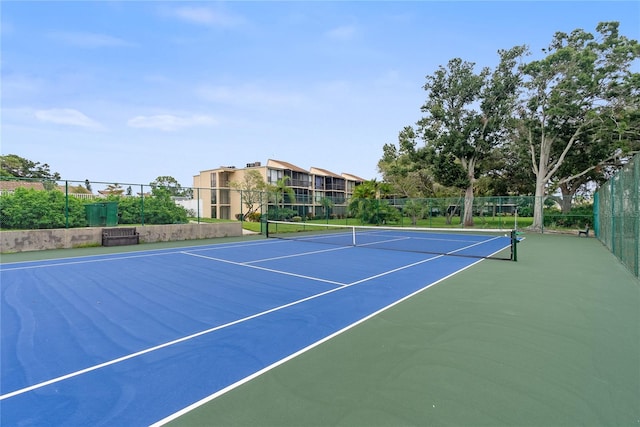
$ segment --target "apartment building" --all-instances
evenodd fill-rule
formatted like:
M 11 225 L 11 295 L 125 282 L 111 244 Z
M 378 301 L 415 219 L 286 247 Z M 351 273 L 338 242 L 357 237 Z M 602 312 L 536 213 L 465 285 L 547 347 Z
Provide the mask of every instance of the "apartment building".
M 299 216 L 324 216 L 329 214 L 339 216 L 347 215 L 347 207 L 355 189 L 364 179 L 348 173 L 337 174 L 325 169 L 314 167 L 307 170 L 287 162 L 269 159 L 265 166 L 260 162 L 249 163 L 243 168 L 237 168 L 233 166 L 222 166 L 218 168 L 202 171 L 193 178 L 194 196 L 200 200 L 202 208 L 201 216 L 206 217 L 224 219 L 235 219 L 245 211 L 240 192 L 233 188 L 232 182 L 240 183 L 244 181 L 245 174 L 252 169 L 258 171 L 266 183 L 273 185 L 281 179 L 288 177 L 287 186 L 291 188 L 296 196 L 292 201 L 288 196 L 284 194 L 284 200 L 279 201 L 279 206 L 295 211 Z M 269 204 L 274 205 L 274 201 L 270 200 Z

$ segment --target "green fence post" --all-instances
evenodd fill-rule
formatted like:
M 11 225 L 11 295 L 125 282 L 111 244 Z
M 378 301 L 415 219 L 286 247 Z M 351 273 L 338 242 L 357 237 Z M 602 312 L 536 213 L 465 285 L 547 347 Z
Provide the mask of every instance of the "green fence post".
M 65 180 L 65 228 L 69 229 L 69 194 L 68 181 Z
M 145 185 L 141 184 L 141 225 L 144 226 L 144 186 Z
M 615 243 L 615 236 L 616 232 L 615 227 L 615 201 L 614 188 L 613 182 L 615 177 L 609 180 L 609 193 L 611 208 L 611 222 L 610 226 L 611 242 L 611 250 L 614 255 L 619 256 L 616 252 Z
M 634 158 L 635 165 L 634 176 L 634 185 L 636 190 L 635 197 L 635 223 L 636 227 L 635 234 L 635 248 L 636 252 L 635 271 L 635 276 L 640 278 L 640 155 L 637 154 Z
M 598 238 L 600 237 L 600 224 L 599 201 L 599 193 L 597 190 L 594 194 L 593 209 L 593 228 L 595 237 Z

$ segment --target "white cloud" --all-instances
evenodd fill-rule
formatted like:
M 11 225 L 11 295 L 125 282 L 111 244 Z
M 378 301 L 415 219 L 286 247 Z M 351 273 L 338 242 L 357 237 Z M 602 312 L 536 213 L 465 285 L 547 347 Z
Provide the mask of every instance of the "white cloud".
M 244 19 L 242 17 L 223 11 L 205 7 L 179 7 L 165 12 L 165 13 L 176 17 L 181 20 L 197 24 L 226 28 L 230 28 L 235 27 L 244 23 Z
M 37 119 L 43 122 L 87 128 L 98 129 L 103 129 L 102 125 L 79 111 L 74 109 L 50 109 L 48 110 L 37 110 L 34 114 Z
M 357 35 L 357 30 L 355 26 L 349 25 L 337 27 L 326 32 L 325 35 L 329 38 L 335 40 L 340 40 L 344 41 L 353 39 Z
M 163 115 L 143 116 L 136 116 L 128 121 L 128 126 L 135 128 L 140 128 L 155 129 L 163 131 L 175 131 L 184 128 L 198 126 L 211 126 L 217 124 L 217 120 L 210 116 L 200 115 L 196 115 L 185 117 L 181 117 L 164 113 Z
M 78 47 L 87 48 L 116 47 L 125 47 L 132 46 L 135 45 L 122 39 L 112 36 L 104 34 L 84 32 L 54 32 L 49 35 L 50 37 L 66 44 Z

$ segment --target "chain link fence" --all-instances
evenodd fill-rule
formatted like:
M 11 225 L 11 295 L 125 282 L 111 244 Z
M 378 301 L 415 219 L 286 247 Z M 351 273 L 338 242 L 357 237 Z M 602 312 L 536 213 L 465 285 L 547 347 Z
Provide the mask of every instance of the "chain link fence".
M 58 181 L 11 178 L 2 177 L 0 181 L 0 226 L 4 229 L 72 228 L 72 227 L 162 224 L 221 221 L 244 221 L 246 228 L 260 230 L 259 222 L 264 218 L 297 222 L 313 222 L 355 225 L 380 224 L 410 227 L 462 227 L 465 210 L 464 197 L 410 199 L 389 197 L 376 199 L 356 199 L 345 192 L 315 191 L 310 188 L 293 187 L 286 191 L 268 192 L 248 189 L 242 190 L 229 187 L 209 188 L 191 188 L 178 185 L 153 185 L 63 180 Z M 531 225 L 535 198 L 530 196 L 502 196 L 498 197 L 474 197 L 473 208 L 474 228 L 524 229 Z M 562 213 L 555 197 L 546 197 L 544 201 L 544 230 L 557 229 L 573 232 L 594 223 L 592 206 L 589 200 L 576 201 L 571 212 Z
M 595 226 L 595 233 L 600 240 L 636 277 L 640 277 L 640 155 L 636 155 L 630 162 L 596 192 L 594 202 L 594 209 L 596 217 Z

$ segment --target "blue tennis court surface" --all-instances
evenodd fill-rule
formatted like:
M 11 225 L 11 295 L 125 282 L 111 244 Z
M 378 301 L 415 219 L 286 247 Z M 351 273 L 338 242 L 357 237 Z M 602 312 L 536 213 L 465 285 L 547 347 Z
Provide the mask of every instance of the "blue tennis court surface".
M 479 261 L 477 259 L 277 240 L 238 243 L 1 265 L 1 362 L 0 405 L 2 426 L 101 425 L 139 425 L 160 424 L 197 402 L 210 399 L 287 360 L 407 297 Z M 511 245 L 508 237 L 473 243 L 490 255 Z

